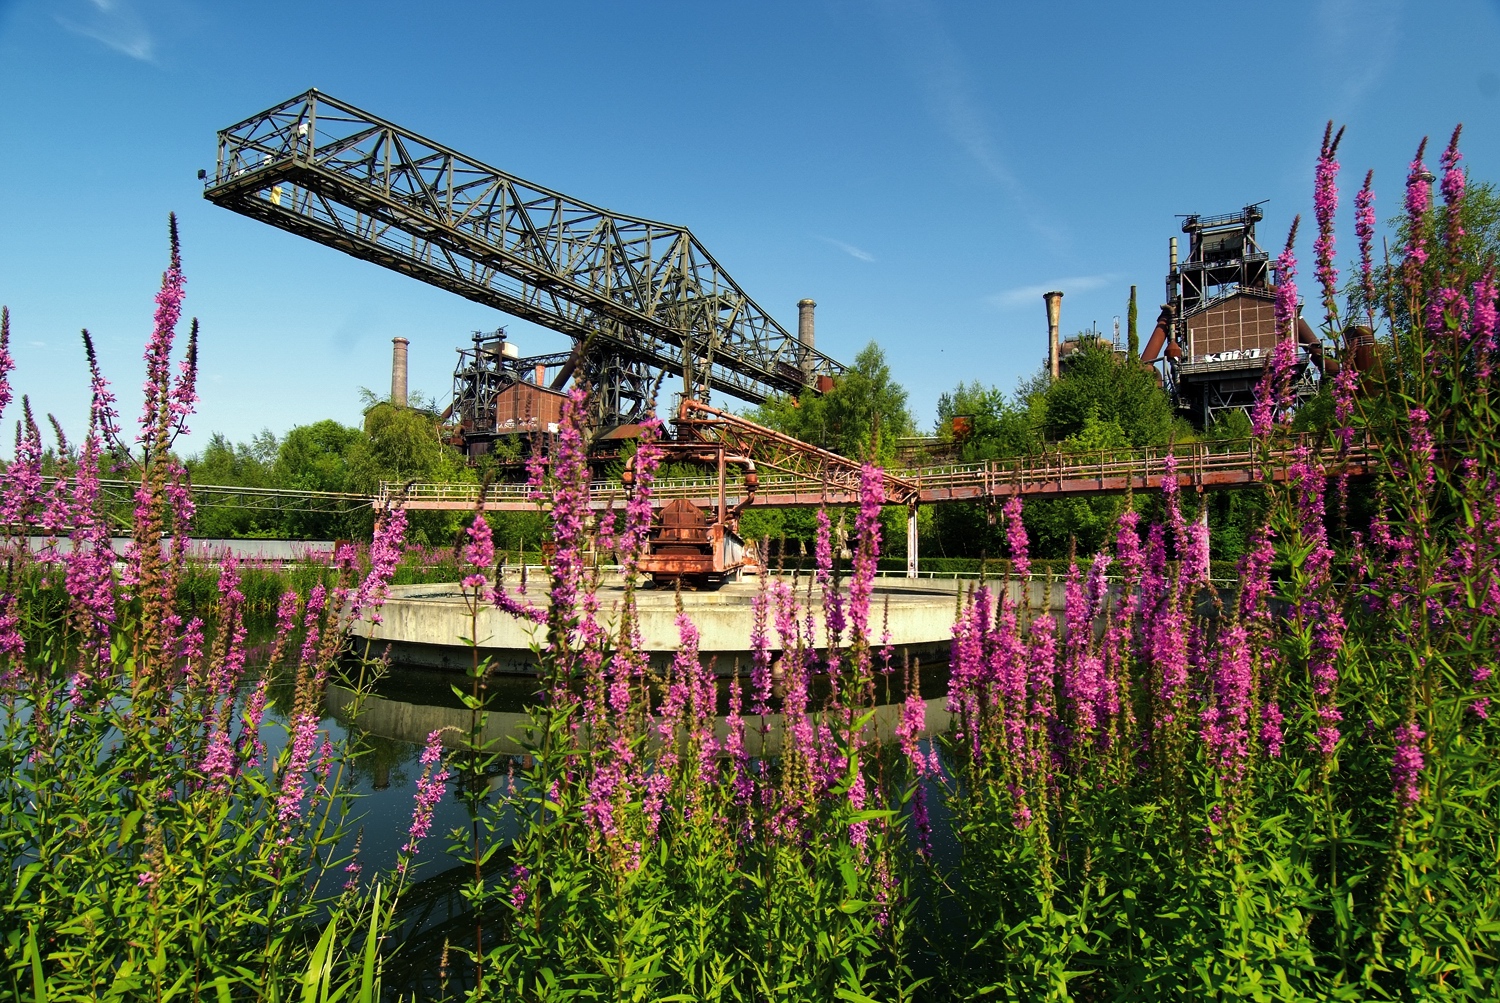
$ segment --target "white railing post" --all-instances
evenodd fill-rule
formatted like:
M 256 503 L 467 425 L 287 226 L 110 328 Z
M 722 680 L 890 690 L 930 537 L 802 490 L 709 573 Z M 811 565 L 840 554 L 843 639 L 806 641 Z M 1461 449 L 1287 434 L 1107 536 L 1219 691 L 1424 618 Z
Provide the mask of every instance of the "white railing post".
M 914 579 L 919 577 L 919 559 L 918 550 L 919 538 L 917 516 L 918 508 L 916 502 L 911 502 L 908 506 L 907 537 L 907 578 Z

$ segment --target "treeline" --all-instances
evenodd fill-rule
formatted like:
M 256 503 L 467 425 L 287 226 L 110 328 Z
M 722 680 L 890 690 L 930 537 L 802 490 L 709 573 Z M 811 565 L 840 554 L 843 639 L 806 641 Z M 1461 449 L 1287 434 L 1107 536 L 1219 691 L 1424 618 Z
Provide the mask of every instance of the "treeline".
M 1046 452 L 1122 450 L 1248 435 L 1248 424 L 1237 414 L 1202 434 L 1178 416 L 1152 368 L 1080 331 L 1077 348 L 1063 360 L 1058 381 L 1041 369 L 1010 393 L 975 381 L 962 383 L 939 398 L 934 452 L 959 463 L 1036 457 Z M 760 422 L 836 452 L 899 467 L 904 459 L 901 441 L 917 430 L 904 390 L 894 379 L 879 347 L 872 343 L 859 356 L 839 385 L 829 394 L 808 400 L 774 399 L 751 414 Z M 1025 524 L 1039 558 L 1056 559 L 1101 551 L 1128 503 L 1149 518 L 1158 518 L 1160 501 L 1154 494 L 1128 501 L 1124 496 L 1032 500 L 1026 505 Z M 918 526 L 924 568 L 955 559 L 977 562 L 1005 553 L 1004 529 L 993 504 L 955 503 L 919 509 Z M 1260 513 L 1261 500 L 1228 491 L 1203 500 L 1210 508 L 1211 545 L 1215 559 L 1235 560 L 1243 551 L 1247 533 Z M 810 546 L 815 531 L 810 510 L 750 510 L 742 522 L 747 536 L 772 539 L 772 552 L 801 553 Z M 905 557 L 905 512 L 889 509 L 884 522 L 885 552 L 889 557 Z M 1200 499 L 1188 496 L 1183 503 L 1193 516 Z
M 1050 450 L 1106 450 L 1187 442 L 1197 435 L 1175 412 L 1151 369 L 1085 338 L 1054 382 L 1041 370 L 1010 394 L 975 382 L 962 383 L 939 399 L 936 436 L 957 463 L 1031 456 Z M 194 483 L 374 494 L 382 482 L 476 482 L 481 475 L 444 441 L 438 414 L 426 401 L 403 409 L 375 399 L 358 428 L 327 420 L 293 428 L 280 438 L 268 430 L 241 444 L 216 433 L 201 452 L 185 461 Z M 899 468 L 903 460 L 900 445 L 918 430 L 904 388 L 894 379 L 880 346 L 870 343 L 830 393 L 805 399 L 775 398 L 751 412 L 752 419 L 841 454 Z M 368 538 L 374 514 L 367 509 L 349 513 L 300 511 L 286 505 L 259 509 L 205 506 L 194 518 L 200 537 L 321 539 Z M 1026 524 L 1040 558 L 1055 559 L 1099 551 L 1127 503 L 1123 496 L 1039 501 L 1027 506 Z M 981 560 L 1006 552 L 992 505 L 960 503 L 920 509 L 918 517 L 923 558 Z M 816 529 L 811 509 L 751 509 L 742 517 L 743 536 L 769 542 L 772 556 L 810 554 Z M 1242 552 L 1246 529 L 1258 512 L 1255 502 L 1227 492 L 1208 501 L 1215 558 L 1234 559 Z M 541 514 L 495 513 L 490 518 L 499 548 L 512 551 L 534 550 L 549 531 Z M 461 513 L 413 512 L 413 541 L 432 546 L 452 544 L 464 521 Z M 886 555 L 905 558 L 905 512 L 893 507 L 885 515 Z M 839 521 L 845 534 L 853 528 L 851 512 Z M 1154 497 L 1135 501 L 1147 510 L 1158 503 Z M 1240 434 L 1232 422 L 1215 434 Z M 954 431 L 960 417 L 969 428 Z
M 365 412 L 361 426 L 347 426 L 331 419 L 292 428 L 282 438 L 265 429 L 248 443 L 235 443 L 216 432 L 201 452 L 184 462 L 194 484 L 289 489 L 374 495 L 383 482 L 477 482 L 480 475 L 443 438 L 437 412 L 423 401 L 403 409 L 375 399 Z M 375 514 L 369 508 L 346 512 L 306 511 L 290 503 L 259 508 L 201 505 L 193 521 L 197 536 L 212 538 L 368 539 Z M 525 513 L 491 513 L 497 546 L 509 552 L 535 551 L 546 532 L 541 515 Z M 408 541 L 434 547 L 452 545 L 468 520 L 464 513 L 411 512 Z

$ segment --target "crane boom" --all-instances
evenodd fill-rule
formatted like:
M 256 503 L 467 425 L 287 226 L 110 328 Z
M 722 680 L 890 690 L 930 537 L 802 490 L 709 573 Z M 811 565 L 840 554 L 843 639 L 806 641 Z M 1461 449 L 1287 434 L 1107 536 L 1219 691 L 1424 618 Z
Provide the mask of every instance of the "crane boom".
M 614 420 L 634 418 L 645 408 L 642 367 L 682 376 L 691 396 L 713 389 L 756 404 L 776 392 L 801 393 L 842 372 L 843 365 L 799 341 L 745 294 L 687 228 L 615 213 L 532 184 L 311 89 L 301 95 L 219 132 L 217 169 L 203 191 L 209 201 L 568 335 L 586 346 L 594 376 L 616 373 Z

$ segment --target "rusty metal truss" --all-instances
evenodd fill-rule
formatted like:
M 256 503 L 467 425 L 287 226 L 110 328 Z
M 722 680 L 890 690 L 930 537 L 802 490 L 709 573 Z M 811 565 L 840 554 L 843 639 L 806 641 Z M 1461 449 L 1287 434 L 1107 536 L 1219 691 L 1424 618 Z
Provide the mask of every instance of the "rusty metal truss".
M 792 478 L 824 486 L 831 497 L 858 496 L 863 466 L 858 462 L 747 420 L 742 417 L 693 399 L 683 399 L 676 422 L 679 440 L 694 440 L 721 444 L 728 452 L 752 458 L 758 465 L 775 470 Z M 916 502 L 918 490 L 915 482 L 883 471 L 885 498 L 890 505 Z
M 688 397 L 716 390 L 755 404 L 778 392 L 801 394 L 845 367 L 801 342 L 748 297 L 687 228 L 612 212 L 528 182 L 318 92 L 311 90 L 219 132 L 217 168 L 205 184 L 205 197 L 214 203 L 570 336 L 587 347 L 585 371 L 607 381 L 611 374 L 638 374 L 642 366 L 682 376 Z M 611 401 L 614 413 L 595 415 L 600 425 L 640 419 L 650 407 L 631 387 L 596 387 L 595 399 Z
M 1173 475 L 1183 489 L 1209 491 L 1244 488 L 1288 481 L 1299 458 L 1307 454 L 1323 462 L 1328 475 L 1368 476 L 1379 471 L 1380 451 L 1358 442 L 1343 454 L 1330 447 L 1319 447 L 1310 437 L 1300 436 L 1266 456 L 1251 443 L 1199 443 L 1171 448 L 1125 449 L 1085 453 L 1063 452 L 1008 460 L 926 467 L 905 471 L 887 487 L 889 503 L 943 504 L 957 502 L 1001 502 L 1013 496 L 1046 498 L 1089 496 L 1160 490 L 1163 479 Z M 785 474 L 760 478 L 754 494 L 732 485 L 724 502 L 735 505 L 747 499 L 755 507 L 814 507 L 858 504 L 858 478 Z M 478 484 L 383 484 L 377 504 L 401 503 L 407 509 L 472 510 L 478 501 Z M 719 504 L 719 481 L 716 477 L 658 479 L 652 486 L 652 505 L 660 507 L 681 497 L 706 508 Z M 527 485 L 490 485 L 484 504 L 490 510 L 536 511 L 540 504 Z M 590 505 L 605 511 L 625 504 L 629 493 L 619 482 L 600 481 L 591 486 Z M 1173 474 L 1168 474 L 1167 456 L 1173 457 Z

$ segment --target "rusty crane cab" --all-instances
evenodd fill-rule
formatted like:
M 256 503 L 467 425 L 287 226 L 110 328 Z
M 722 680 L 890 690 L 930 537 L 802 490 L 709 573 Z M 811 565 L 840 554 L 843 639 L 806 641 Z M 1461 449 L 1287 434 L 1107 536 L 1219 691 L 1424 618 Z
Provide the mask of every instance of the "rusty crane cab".
M 696 441 L 668 441 L 661 444 L 667 459 L 711 464 L 717 469 L 716 502 L 707 510 L 688 497 L 673 498 L 654 517 L 644 552 L 638 563 L 639 570 L 649 575 L 654 586 L 682 586 L 704 589 L 716 588 L 724 583 L 761 570 L 755 548 L 738 536 L 739 516 L 753 501 L 758 483 L 754 462 L 745 456 L 730 455 L 722 444 Z M 731 508 L 728 495 L 728 467 L 743 468 L 743 494 Z M 624 479 L 627 486 L 634 488 L 634 456 L 627 461 Z

